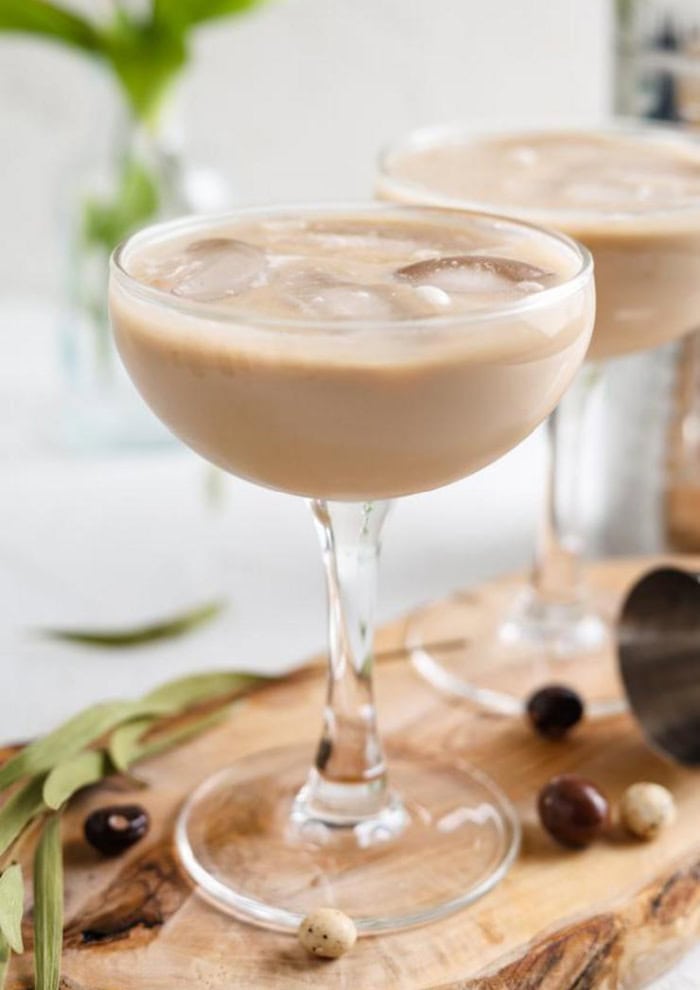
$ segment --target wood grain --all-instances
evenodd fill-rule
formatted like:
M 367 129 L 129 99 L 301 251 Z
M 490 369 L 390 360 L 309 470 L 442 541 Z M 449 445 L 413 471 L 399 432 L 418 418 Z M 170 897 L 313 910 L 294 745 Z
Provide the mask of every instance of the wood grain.
M 65 820 L 66 906 L 63 990 L 223 990 L 231 987 L 346 990 L 636 990 L 664 970 L 700 936 L 700 788 L 698 775 L 666 763 L 648 749 L 628 716 L 582 725 L 569 741 L 555 744 L 534 737 L 523 723 L 482 714 L 439 697 L 415 674 L 401 651 L 406 619 L 381 631 L 377 648 L 391 657 L 378 667 L 377 692 L 385 732 L 397 748 L 465 757 L 491 774 L 515 802 L 523 824 L 524 842 L 520 859 L 504 882 L 473 907 L 441 923 L 411 932 L 361 940 L 350 955 L 330 964 L 308 957 L 292 937 L 251 928 L 217 912 L 196 895 L 180 872 L 169 841 L 174 818 L 184 795 L 207 774 L 259 748 L 307 741 L 311 759 L 323 686 L 317 667 L 304 670 L 251 696 L 221 728 L 140 768 L 151 787 L 140 792 L 120 778 L 81 794 Z M 634 779 L 654 779 L 673 789 L 680 807 L 678 823 L 652 844 L 634 843 L 616 828 L 605 841 L 581 853 L 557 848 L 538 826 L 534 810 L 534 793 L 552 774 L 565 770 L 581 772 L 598 781 L 614 801 Z M 87 811 L 126 795 L 148 807 L 154 823 L 147 839 L 118 860 L 102 860 L 81 840 L 81 824 Z M 593 569 L 596 582 L 618 593 L 650 562 L 611 562 Z M 12 964 L 9 990 L 29 990 L 34 986 L 29 953 Z

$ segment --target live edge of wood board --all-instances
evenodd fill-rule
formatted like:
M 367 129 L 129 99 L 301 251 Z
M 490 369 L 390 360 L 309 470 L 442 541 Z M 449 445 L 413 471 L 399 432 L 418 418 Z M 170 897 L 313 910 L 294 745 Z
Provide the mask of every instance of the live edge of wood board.
M 474 906 L 440 923 L 400 934 L 360 940 L 349 955 L 330 963 L 310 958 L 293 937 L 268 932 L 235 921 L 202 902 L 181 874 L 170 843 L 174 816 L 184 796 L 206 775 L 241 755 L 266 747 L 308 740 L 311 756 L 323 689 L 321 672 L 313 666 L 252 695 L 222 727 L 140 768 L 150 787 L 140 791 L 121 778 L 83 793 L 65 817 L 66 906 L 62 990 L 221 990 L 225 988 L 359 990 L 635 990 L 671 966 L 700 936 L 700 776 L 663 761 L 648 749 L 628 715 L 585 724 L 562 746 L 539 739 L 519 720 L 487 716 L 441 697 L 416 675 L 402 650 L 406 618 L 379 631 L 377 649 L 387 657 L 377 668 L 377 693 L 384 732 L 394 744 L 463 756 L 490 773 L 515 802 L 523 824 L 524 842 L 519 859 L 505 881 Z M 653 843 L 637 843 L 617 833 L 581 853 L 561 850 L 538 828 L 533 797 L 549 776 L 565 770 L 583 773 L 600 783 L 613 800 L 635 779 L 657 780 L 675 792 L 679 811 L 677 823 Z M 81 839 L 81 825 L 88 810 L 127 798 L 145 804 L 154 822 L 148 838 L 118 859 L 102 860 Z M 590 569 L 596 585 L 618 595 L 654 560 L 605 562 Z M 12 962 L 8 990 L 33 988 L 31 950 Z M 473 600 L 488 603 L 508 582 L 475 591 Z M 26 921 L 24 934 L 31 949 L 31 925 Z

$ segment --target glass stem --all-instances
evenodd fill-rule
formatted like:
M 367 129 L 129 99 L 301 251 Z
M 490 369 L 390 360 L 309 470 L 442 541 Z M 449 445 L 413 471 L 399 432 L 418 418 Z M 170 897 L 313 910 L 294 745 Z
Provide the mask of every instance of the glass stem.
M 540 601 L 545 604 L 572 605 L 580 601 L 583 595 L 582 560 L 583 541 L 580 498 L 583 446 L 583 430 L 592 395 L 601 376 L 597 365 L 586 365 L 582 370 L 546 423 L 547 437 L 547 476 L 544 511 L 542 517 L 533 576 L 533 583 Z
M 359 822 L 382 811 L 390 801 L 383 752 L 378 730 L 372 683 L 374 618 L 381 529 L 389 508 L 388 502 L 346 503 L 313 500 L 311 506 L 321 544 L 327 585 L 329 616 L 329 653 L 328 680 L 322 731 L 314 765 L 302 794 L 306 806 L 315 816 L 338 824 Z

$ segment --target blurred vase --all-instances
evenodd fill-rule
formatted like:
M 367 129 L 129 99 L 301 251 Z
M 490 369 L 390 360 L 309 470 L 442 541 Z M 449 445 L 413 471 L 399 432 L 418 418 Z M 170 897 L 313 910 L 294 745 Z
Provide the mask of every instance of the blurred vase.
M 103 113 L 95 134 L 91 134 L 89 161 L 76 162 L 66 189 L 60 190 L 63 238 L 67 242 L 65 283 L 66 291 L 60 327 L 60 352 L 65 384 L 61 413 L 53 430 L 59 443 L 84 450 L 156 446 L 171 442 L 171 437 L 142 402 L 123 370 L 110 333 L 106 301 L 109 258 L 113 248 L 132 231 L 151 222 L 188 213 L 222 209 L 231 201 L 225 180 L 211 169 L 197 168 L 183 161 L 183 134 L 176 100 L 168 101 L 155 119 L 143 122 L 130 115 L 112 91 L 112 106 Z

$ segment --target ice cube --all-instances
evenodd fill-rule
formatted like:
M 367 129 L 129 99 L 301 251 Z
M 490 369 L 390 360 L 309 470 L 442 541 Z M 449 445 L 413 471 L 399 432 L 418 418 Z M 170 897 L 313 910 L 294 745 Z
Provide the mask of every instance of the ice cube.
M 545 287 L 542 283 L 532 280 L 525 280 L 517 283 L 517 288 L 526 293 L 534 293 L 542 291 Z
M 188 244 L 185 250 L 188 255 L 206 257 L 219 252 L 228 250 L 231 245 L 240 245 L 242 242 L 229 238 L 219 237 L 214 237 L 196 240 Z
M 516 290 L 529 291 L 521 288 L 527 283 L 537 283 L 539 288 L 552 274 L 534 265 L 514 259 L 483 255 L 463 255 L 420 261 L 400 268 L 395 273 L 396 278 L 420 286 L 430 285 L 448 293 L 482 293 L 486 294 L 512 292 Z
M 525 144 L 520 144 L 515 146 L 509 151 L 510 156 L 516 164 L 527 167 L 531 167 L 537 163 L 539 158 L 537 150 L 532 146 Z
M 299 310 L 304 316 L 319 319 L 358 319 L 379 320 L 395 318 L 399 315 L 399 305 L 395 297 L 397 287 L 349 280 L 345 265 L 334 266 L 332 260 L 326 259 L 322 265 L 317 265 L 308 259 L 294 259 L 275 273 L 275 286 L 289 305 Z
M 636 187 L 627 184 L 626 180 L 615 175 L 611 175 L 589 180 L 578 180 L 567 182 L 562 185 L 562 192 L 567 201 L 574 205 L 579 205 L 587 207 L 614 207 L 619 204 L 634 200 L 636 196 Z
M 591 177 L 582 172 L 562 181 L 562 193 L 571 204 L 601 209 L 622 209 L 639 204 L 656 203 L 663 205 L 683 198 L 682 189 L 678 184 L 679 176 L 661 171 L 653 162 L 636 164 L 632 160 L 621 162 L 614 167 L 599 168 Z
M 396 318 L 398 314 L 397 307 L 391 295 L 391 290 L 382 286 L 343 284 L 319 288 L 305 300 L 305 311 L 323 318 L 345 320 L 380 320 Z
M 336 274 L 308 260 L 293 256 L 272 255 L 270 261 L 271 268 L 274 272 L 276 288 L 290 304 L 302 309 L 306 308 L 315 296 L 325 290 L 345 283 L 341 274 Z
M 415 293 L 422 301 L 427 303 L 432 308 L 438 310 L 448 308 L 451 304 L 451 299 L 448 293 L 434 285 L 426 284 L 424 285 L 418 285 L 415 289 Z
M 267 266 L 267 258 L 265 252 L 253 245 L 231 238 L 209 238 L 192 242 L 185 250 L 184 255 L 177 259 L 179 263 L 172 273 L 170 289 L 175 295 L 197 301 L 207 302 L 221 300 L 241 292 L 263 281 Z
M 359 252 L 363 255 L 372 256 L 378 253 L 407 257 L 416 249 L 417 245 L 410 235 L 391 227 L 371 226 L 354 227 L 351 223 L 343 224 L 339 222 L 335 224 L 319 221 L 310 225 L 308 233 L 309 238 L 316 246 L 334 253 L 339 251 L 345 252 Z
M 404 255 L 408 257 L 418 251 L 430 251 L 432 255 L 439 252 L 438 243 L 444 251 L 446 243 L 458 250 L 467 250 L 476 246 L 476 240 L 473 234 L 460 229 L 452 230 L 439 228 L 435 223 L 403 220 L 395 223 L 385 219 L 369 222 L 355 223 L 348 219 L 336 218 L 311 221 L 307 229 L 319 242 L 333 248 L 357 249 L 363 252 Z
M 421 248 L 412 252 L 411 259 L 416 261 L 423 260 L 432 260 L 440 257 L 442 253 L 440 250 L 432 248 Z

